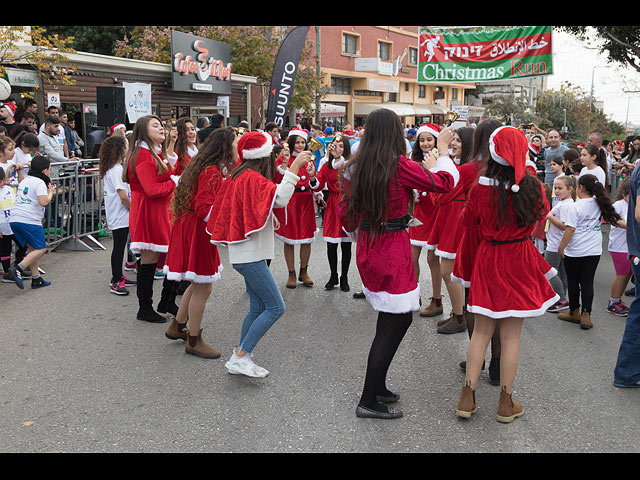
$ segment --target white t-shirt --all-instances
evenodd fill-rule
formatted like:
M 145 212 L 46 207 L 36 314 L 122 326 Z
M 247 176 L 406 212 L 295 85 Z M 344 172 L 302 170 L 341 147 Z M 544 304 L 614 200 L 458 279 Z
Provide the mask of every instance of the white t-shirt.
M 597 177 L 598 181 L 604 186 L 606 183 L 606 175 L 603 169 L 599 166 L 596 167 L 596 168 L 589 170 L 588 167 L 583 167 L 578 177 L 582 177 L 582 176 L 587 174 L 591 174 Z
M 574 257 L 597 256 L 602 254 L 601 211 L 594 197 L 590 198 L 585 198 L 575 202 L 566 209 L 564 222 L 566 226 L 575 228 L 575 234 L 565 249 L 565 255 L 569 257 Z
M 553 223 L 549 222 L 549 227 L 546 233 L 546 239 L 547 243 L 546 250 L 553 252 L 557 252 L 561 240 L 564 234 L 564 231 L 554 225 Z M 562 222 L 565 222 L 566 212 L 569 207 L 574 203 L 573 199 L 570 197 L 566 199 L 558 202 L 551 210 L 555 218 Z
M 13 190 L 10 186 L 6 185 L 0 188 L 0 233 L 3 235 L 12 235 L 13 233 L 9 225 L 11 212 L 15 199 L 15 194 Z
M 628 253 L 627 237 L 625 228 L 620 228 L 612 225 L 610 230 L 608 248 L 610 252 Z M 616 212 L 621 216 L 623 221 L 627 222 L 628 202 L 622 199 L 615 202 L 613 206 Z
M 48 195 L 48 190 L 46 184 L 42 179 L 32 176 L 28 176 L 18 185 L 16 198 L 11 213 L 11 221 L 35 225 L 42 225 L 42 220 L 44 215 L 45 209 L 38 201 L 38 196 Z
M 26 163 L 30 164 L 33 158 L 33 154 L 28 154 L 22 151 L 21 147 L 15 147 L 15 154 L 13 160 L 17 163 Z M 23 173 L 25 177 L 28 175 L 29 167 L 23 167 Z
M 125 190 L 129 198 L 131 198 L 130 186 L 122 180 L 123 168 L 122 164 L 116 164 L 106 172 L 104 179 L 104 197 L 107 223 L 107 227 L 112 230 L 129 227 L 129 209 L 124 206 L 117 190 Z

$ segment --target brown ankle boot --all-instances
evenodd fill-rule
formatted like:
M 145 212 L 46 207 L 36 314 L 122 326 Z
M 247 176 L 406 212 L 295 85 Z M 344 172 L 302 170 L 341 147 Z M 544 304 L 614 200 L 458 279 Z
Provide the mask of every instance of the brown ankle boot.
M 303 283 L 304 286 L 310 287 L 314 284 L 312 280 L 308 274 L 307 271 L 308 266 L 302 267 L 301 265 L 300 269 L 300 273 L 298 277 L 298 280 Z
M 186 323 L 182 324 L 178 323 L 175 317 L 173 317 L 169 326 L 165 332 L 165 336 L 170 339 L 174 340 L 181 339 L 187 341 L 187 336 Z
M 464 315 L 458 315 L 454 314 L 450 317 L 449 321 L 442 325 L 437 328 L 437 332 L 443 334 L 453 334 L 463 332 L 465 332 L 467 329 L 466 321 Z
M 589 329 L 593 327 L 593 325 L 591 321 L 590 320 L 590 312 L 583 311 L 581 315 L 580 320 L 580 328 L 583 329 Z
M 218 358 L 222 355 L 218 351 L 209 346 L 202 338 L 202 329 L 200 329 L 197 336 L 192 336 L 187 329 L 187 340 L 185 344 L 185 353 L 195 355 L 204 358 L 211 358 L 213 359 Z
M 523 415 L 523 408 L 520 402 L 512 400 L 511 394 L 507 394 L 503 389 L 500 394 L 497 415 L 497 420 L 502 423 L 511 423 L 514 419 Z
M 296 277 L 296 273 L 295 270 L 289 270 L 289 275 L 288 280 L 286 284 L 286 287 L 291 289 L 295 289 L 297 285 Z
M 470 418 L 477 410 L 477 406 L 475 400 L 475 391 L 469 386 L 465 385 L 462 389 L 457 406 L 456 413 L 457 416 L 465 418 Z
M 437 322 L 437 326 L 439 327 L 449 322 L 454 316 L 453 312 L 451 312 L 449 317 L 445 319 L 440 320 Z
M 442 298 L 435 299 L 434 297 L 430 297 L 430 304 L 421 309 L 419 313 L 420 317 L 432 317 L 443 314 Z
M 573 310 L 568 311 L 570 312 L 559 313 L 557 318 L 561 320 L 567 321 L 573 323 L 579 324 L 581 320 L 580 311 L 579 307 Z

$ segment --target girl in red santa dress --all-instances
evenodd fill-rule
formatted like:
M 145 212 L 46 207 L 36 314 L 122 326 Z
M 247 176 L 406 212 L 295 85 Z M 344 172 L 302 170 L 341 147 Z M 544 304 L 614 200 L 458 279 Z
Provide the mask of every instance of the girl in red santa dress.
M 399 396 L 386 388 L 386 377 L 389 366 L 405 334 L 412 322 L 412 312 L 419 310 L 420 290 L 415 274 L 409 236 L 407 229 L 409 202 L 414 190 L 447 192 L 454 188 L 458 178 L 458 171 L 447 153 L 452 131 L 445 128 L 438 138 L 439 157 L 435 167 L 427 171 L 426 162 L 421 165 L 405 157 L 406 149 L 402 124 L 398 116 L 388 109 L 377 109 L 368 116 L 363 137 L 357 152 L 346 164 L 343 172 L 344 198 L 340 213 L 348 231 L 358 230 L 356 260 L 366 299 L 378 314 L 376 333 L 369 352 L 363 392 L 356 410 L 356 416 L 387 419 L 402 417 L 402 412 L 385 405 L 399 400 Z
M 175 162 L 173 166 L 175 175 L 181 175 L 194 156 L 198 153 L 198 137 L 192 120 L 186 117 L 178 119 L 175 125 L 171 130 L 167 147 L 167 153 L 170 158 L 176 158 Z M 175 128 L 175 135 L 172 134 Z
M 501 350 L 500 381 L 501 387 L 496 419 L 505 424 L 524 414 L 522 405 L 511 398 L 519 359 L 521 329 L 524 318 L 540 316 L 559 299 L 546 279 L 555 273 L 529 239 L 536 223 L 548 213 L 549 207 L 541 182 L 526 170 L 528 144 L 523 132 L 513 127 L 504 126 L 495 130 L 490 139 L 490 156 L 485 175 L 480 177 L 476 186 L 471 190 L 463 218 L 465 225 L 479 225 L 482 239 L 478 247 L 470 285 L 468 310 L 476 315 L 474 330 L 467 352 L 466 377 L 456 409 L 457 416 L 468 418 L 478 410 L 475 401 L 475 389 L 488 344 L 493 334 L 496 322 L 500 320 Z
M 454 131 L 454 135 L 450 147 L 450 154 L 459 171 L 463 172 L 455 189 L 448 193 L 438 196 L 438 212 L 429 236 L 429 244 L 435 246 L 435 255 L 439 258 L 441 275 L 450 297 L 452 309 L 451 317 L 438 322 L 437 333 L 450 334 L 465 331 L 466 325 L 464 303 L 464 288 L 450 279 L 458 246 L 463 233 L 458 220 L 465 205 L 467 187 L 475 179 L 474 170 L 461 168 L 469 161 L 472 148 L 473 128 L 464 127 Z
M 285 313 L 285 305 L 281 294 L 267 265 L 267 261 L 274 258 L 274 224 L 278 223 L 273 214 L 273 208 L 284 208 L 293 196 L 295 187 L 300 179 L 294 172 L 300 172 L 308 161 L 313 163 L 314 157 L 311 151 L 301 152 L 291 163 L 278 184 L 274 182 L 276 167 L 272 154 L 273 142 L 271 135 L 263 132 L 252 132 L 242 135 L 238 143 L 239 162 L 232 173 L 222 184 L 216 196 L 207 225 L 211 243 L 228 248 L 229 261 L 235 270 L 243 276 L 250 301 L 249 311 L 243 322 L 239 343 L 225 365 L 230 373 L 258 377 L 265 377 L 269 372 L 252 361 L 252 353 L 257 344 L 270 328 Z
M 432 294 L 429 304 L 424 306 L 420 311 L 420 316 L 431 317 L 443 314 L 441 291 L 442 282 L 439 259 L 435 254 L 435 246 L 428 244 L 429 236 L 438 212 L 438 194 L 434 192 L 416 190 L 416 202 L 413 216 L 423 224 L 409 228 L 409 234 L 411 242 L 414 266 L 417 281 L 419 281 L 420 273 L 419 259 L 423 248 L 427 248 L 427 262 L 430 269 L 432 284 Z M 411 155 L 411 159 L 421 164 L 425 158 L 430 158 L 435 161 L 437 157 L 436 142 L 440 132 L 440 126 L 433 124 L 428 124 L 420 127 L 416 133 L 416 138 Z
M 285 208 L 277 208 L 274 213 L 280 224 L 280 228 L 274 235 L 284 243 L 284 254 L 289 274 L 288 280 L 286 284 L 287 288 L 296 288 L 295 253 L 294 249 L 295 245 L 300 245 L 300 270 L 297 279 L 308 287 L 314 286 L 307 270 L 311 252 L 311 245 L 315 240 L 317 229 L 314 204 L 314 195 L 310 186 L 311 173 L 315 174 L 315 165 L 305 164 L 296 174 L 299 178 L 293 196 Z M 274 182 L 279 183 L 290 162 L 303 151 L 307 151 L 308 139 L 308 131 L 298 128 L 293 128 L 289 133 L 286 143 L 288 148 L 284 148 L 276 162 L 277 172 Z
M 329 281 L 325 284 L 325 289 L 330 290 L 339 284 L 342 291 L 349 291 L 348 274 L 352 253 L 351 249 L 352 238 L 343 228 L 343 224 L 339 216 L 338 207 L 342 198 L 342 186 L 340 182 L 340 172 L 345 162 L 350 156 L 350 147 L 349 140 L 342 136 L 337 136 L 327 147 L 327 159 L 315 176 L 310 179 L 313 192 L 321 192 L 327 186 L 329 193 L 324 213 L 323 232 L 323 238 L 327 245 L 327 253 L 331 274 Z M 340 277 L 338 277 L 338 244 L 341 248 L 342 260 Z
M 158 323 L 166 322 L 166 318 L 155 311 L 152 307 L 154 274 L 159 255 L 168 251 L 170 232 L 170 201 L 179 179 L 174 173 L 171 165 L 168 161 L 164 144 L 165 130 L 160 117 L 151 115 L 139 118 L 134 127 L 123 171 L 123 180 L 131 185 L 130 226 L 131 252 L 141 255 L 137 278 L 137 293 L 139 304 L 137 319 Z
M 220 353 L 208 345 L 202 338 L 202 321 L 205 308 L 212 289 L 212 284 L 218 280 L 223 269 L 217 247 L 210 243 L 210 238 L 206 231 L 206 227 L 216 195 L 227 172 L 231 170 L 237 159 L 237 137 L 233 128 L 219 128 L 211 133 L 200 152 L 195 155 L 182 174 L 172 202 L 173 220 L 170 244 L 164 270 L 169 281 L 186 281 L 191 282 L 183 294 L 179 309 L 165 333 L 167 338 L 186 340 L 184 352 L 205 358 L 220 358 Z

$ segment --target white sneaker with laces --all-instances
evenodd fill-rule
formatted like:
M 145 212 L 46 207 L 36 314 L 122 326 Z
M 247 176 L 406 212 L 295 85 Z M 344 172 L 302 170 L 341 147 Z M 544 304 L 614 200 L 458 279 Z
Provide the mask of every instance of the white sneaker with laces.
M 225 366 L 231 374 L 240 374 L 252 377 L 262 378 L 267 376 L 269 372 L 265 369 L 255 364 L 249 354 L 242 357 L 237 356 L 234 352 L 230 359 L 226 362 Z

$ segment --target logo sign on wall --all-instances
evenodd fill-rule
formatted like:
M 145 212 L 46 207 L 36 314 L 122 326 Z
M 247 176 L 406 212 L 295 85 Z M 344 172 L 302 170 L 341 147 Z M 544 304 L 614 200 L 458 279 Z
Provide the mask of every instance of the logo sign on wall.
M 452 32 L 444 30 L 419 29 L 418 83 L 436 82 L 482 82 L 514 79 L 553 74 L 552 55 L 552 26 L 525 26 L 494 30 Z
M 181 91 L 223 94 L 231 94 L 231 74 L 232 64 L 230 60 L 230 45 L 228 44 L 172 30 L 171 35 L 172 69 L 172 82 L 174 91 Z

